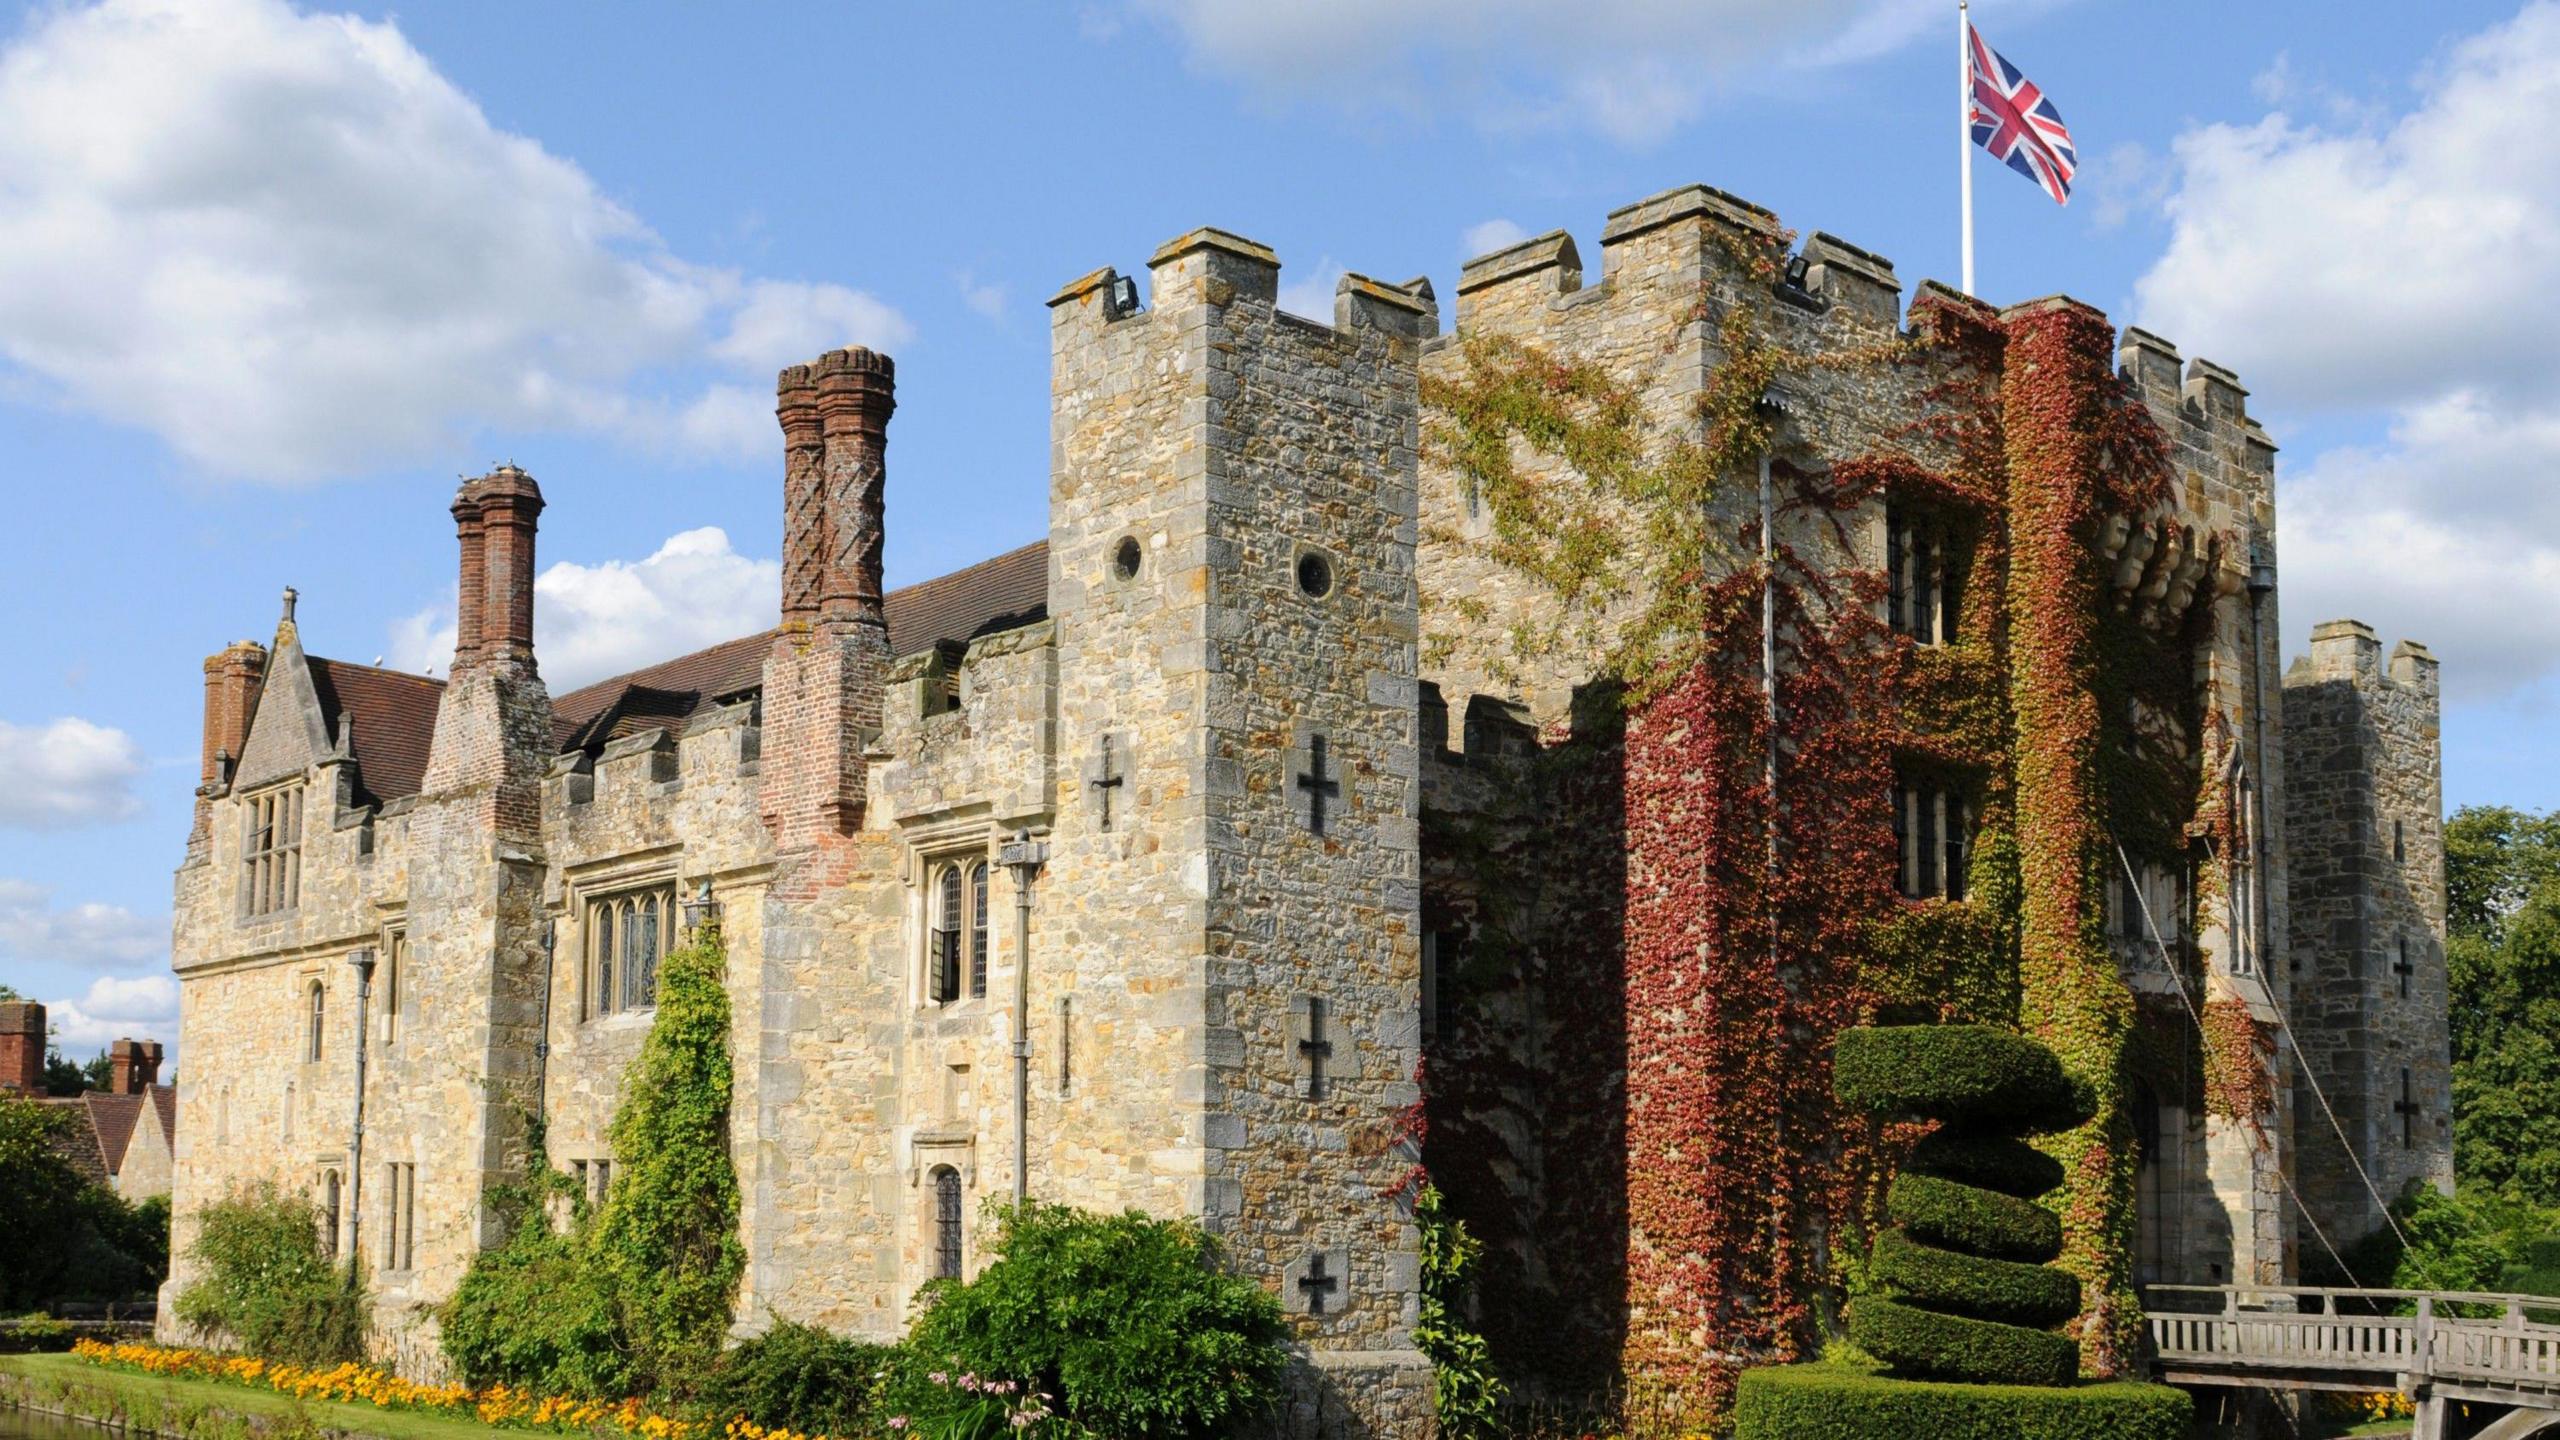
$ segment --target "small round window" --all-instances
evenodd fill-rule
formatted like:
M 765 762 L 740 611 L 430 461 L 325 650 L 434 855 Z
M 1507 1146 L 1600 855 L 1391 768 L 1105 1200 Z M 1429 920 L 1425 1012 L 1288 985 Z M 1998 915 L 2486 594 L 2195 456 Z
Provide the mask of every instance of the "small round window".
M 1112 559 L 1112 569 L 1115 576 L 1124 581 L 1136 578 L 1141 568 L 1143 556 L 1140 544 L 1135 537 L 1123 537 L 1114 549 Z
M 1330 593 L 1335 582 L 1332 564 L 1322 553 L 1310 550 L 1301 554 L 1296 563 L 1295 572 L 1296 582 L 1302 593 L 1312 598 L 1322 598 Z

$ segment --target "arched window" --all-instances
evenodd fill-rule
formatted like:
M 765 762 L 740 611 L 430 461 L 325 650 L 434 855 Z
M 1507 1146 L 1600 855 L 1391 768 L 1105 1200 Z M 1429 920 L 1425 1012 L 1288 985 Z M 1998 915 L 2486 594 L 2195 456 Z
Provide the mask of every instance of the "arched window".
M 624 902 L 622 920 L 622 990 L 625 1008 L 644 1008 L 654 1005 L 656 964 L 658 959 L 662 916 L 659 896 L 653 893 Z
M 935 1210 L 935 1274 L 937 1278 L 958 1279 L 962 1273 L 962 1181 L 957 1169 L 942 1165 L 932 1172 Z
M 969 869 L 968 886 L 971 896 L 971 923 L 969 935 L 968 993 L 974 998 L 982 998 L 986 995 L 989 963 L 989 936 L 987 883 L 989 872 L 987 864 L 981 860 Z
M 325 989 L 321 982 L 313 980 L 308 987 L 308 1026 L 306 1056 L 307 1062 L 316 1063 L 322 1060 L 324 1048 L 325 1004 Z
M 658 967 L 666 953 L 676 925 L 673 885 L 662 885 L 590 899 L 586 912 L 585 1014 L 590 1018 L 626 1011 L 647 1009 L 655 1005 Z
M 934 905 L 935 911 L 930 940 L 928 994 L 934 1004 L 950 1003 L 960 998 L 961 966 L 961 926 L 964 914 L 965 882 L 959 865 L 946 865 L 938 872 Z
M 323 1195 L 323 1227 L 322 1240 L 324 1253 L 333 1259 L 337 1256 L 340 1239 L 341 1211 L 341 1181 L 339 1172 L 333 1169 L 324 1172 L 322 1187 Z
M 594 910 L 591 926 L 591 940 L 597 961 L 592 965 L 588 1011 L 592 1015 L 610 1014 L 614 1009 L 614 965 L 612 957 L 617 953 L 614 943 L 614 906 L 605 903 Z

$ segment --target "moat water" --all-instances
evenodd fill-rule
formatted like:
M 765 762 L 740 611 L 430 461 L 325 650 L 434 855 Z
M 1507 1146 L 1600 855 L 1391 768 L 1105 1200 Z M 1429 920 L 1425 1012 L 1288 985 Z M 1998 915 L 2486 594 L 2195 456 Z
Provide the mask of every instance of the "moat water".
M 106 1427 L 85 1421 L 68 1419 L 0 1405 L 0 1440 L 104 1440 L 119 1433 Z

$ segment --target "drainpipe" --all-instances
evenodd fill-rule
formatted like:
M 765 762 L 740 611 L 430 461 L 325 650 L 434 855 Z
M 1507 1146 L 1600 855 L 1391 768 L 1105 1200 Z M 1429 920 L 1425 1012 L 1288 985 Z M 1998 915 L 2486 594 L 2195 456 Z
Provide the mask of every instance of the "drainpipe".
M 1034 875 L 1047 859 L 1048 845 L 1033 841 L 1025 828 L 1000 850 L 999 862 L 1012 872 L 1015 884 L 1016 954 L 1011 1025 L 1014 1080 L 1012 1099 L 1012 1198 L 1017 1207 L 1027 1199 L 1027 1115 L 1031 1052 L 1027 1031 L 1028 978 L 1030 964 L 1029 931 Z
M 2251 894 L 2252 950 L 2258 961 L 2257 969 L 2272 992 L 2274 981 L 2273 958 L 2264 949 L 2268 936 L 2268 887 L 2271 881 L 2266 837 L 2268 804 L 2267 778 L 2270 773 L 2265 756 L 2266 719 L 2265 662 L 2263 647 L 2263 606 L 2276 587 L 2275 565 L 2264 536 L 2252 537 L 2248 583 L 2251 622 L 2252 756 L 2257 803 L 2250 834 L 2254 872 Z
M 350 1275 L 355 1274 L 363 1231 L 361 1197 L 362 1193 L 365 1096 L 370 983 L 376 964 L 376 953 L 371 947 L 354 951 L 348 958 L 357 975 L 358 986 L 355 1033 L 353 1118 L 349 1149 L 349 1234 L 346 1251 Z
M 546 918 L 543 936 L 545 963 L 540 1012 L 540 1025 L 534 1049 L 537 1064 L 534 1115 L 538 1124 L 547 1118 L 547 1064 L 550 1047 L 550 1027 L 553 989 L 555 981 L 557 918 Z

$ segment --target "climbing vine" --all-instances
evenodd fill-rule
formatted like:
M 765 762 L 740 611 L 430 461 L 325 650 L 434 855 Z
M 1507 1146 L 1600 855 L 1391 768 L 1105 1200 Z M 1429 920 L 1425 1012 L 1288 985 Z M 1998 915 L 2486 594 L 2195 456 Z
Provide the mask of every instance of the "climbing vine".
M 2060 1264 L 2080 1278 L 2088 1306 L 2080 1331 L 2085 1366 L 2098 1375 L 2121 1374 L 2139 1340 L 2140 1308 L 2131 1291 L 2134 1155 L 2125 1100 L 2127 1045 L 2135 1010 L 2103 931 L 2107 871 L 2113 852 L 2100 758 L 2105 737 L 2098 695 L 2102 668 L 2099 629 L 2106 597 L 2094 541 L 2106 513 L 2142 514 L 2167 493 L 2166 445 L 2146 412 L 2123 396 L 2112 369 L 2112 330 L 2092 311 L 2058 302 L 2011 316 L 2001 399 L 2011 492 L 2010 672 L 2017 731 L 2021 1019 L 2029 1033 L 2055 1049 L 2092 1115 L 2088 1123 L 2042 1142 L 2067 1168 L 2059 1200 L 2066 1244 Z
M 1558 655 L 1596 657 L 1599 676 L 1505 773 L 1494 816 L 1432 816 L 1433 928 L 1460 927 L 1499 962 L 1484 980 L 1541 1016 L 1544 1055 L 1444 1035 L 1433 1095 L 1432 1171 L 1486 1241 L 1488 1281 L 1517 1284 L 1509 1247 L 1535 1248 L 1560 1307 L 1515 1330 L 1488 1322 L 1504 1364 L 1562 1334 L 1616 1343 L 1619 1379 L 1668 1391 L 1673 1412 L 1712 1421 L 1740 1364 L 1801 1354 L 1827 1325 L 1908 1134 L 1841 1112 L 1828 1093 L 1830 1037 L 1875 1018 L 2017 1025 L 2056 1050 L 2093 1119 L 2042 1142 L 2064 1161 L 2062 1258 L 2090 1301 L 2076 1332 L 2088 1370 L 2116 1374 L 2130 1354 L 2133 1149 L 2125 1100 L 2136 1011 L 2104 931 L 2115 843 L 2170 861 L 2223 839 L 2189 656 L 2197 635 L 2110 603 L 2101 523 L 2150 511 L 2169 495 L 2166 441 L 2117 381 L 2103 317 L 2067 304 L 2001 314 L 1941 291 L 1915 299 L 1909 340 L 1812 356 L 1777 346 L 1755 287 L 1710 288 L 1672 342 L 1707 337 L 1714 360 L 1693 411 L 1662 418 L 1645 381 L 1511 337 L 1468 336 L 1454 365 L 1425 379 L 1426 458 L 1463 482 L 1483 523 L 1431 537 L 1528 580 L 1538 599 L 1498 625 L 1479 599 L 1425 597 L 1425 614 L 1496 642 L 1427 634 L 1425 663 L 1445 667 L 1463 643 L 1485 679 L 1522 686 Z M 1760 399 L 1772 384 L 1921 365 L 1900 394 L 1911 417 L 1874 450 L 1783 478 L 1777 539 L 1763 565 L 1757 511 L 1736 491 L 1776 434 Z M 1851 561 L 1850 516 L 1885 501 L 1928 516 L 1968 558 L 1947 642 L 1917 647 L 1884 630 L 1882 576 Z M 1896 779 L 1965 794 L 1975 819 L 1962 898 L 1906 900 L 1894 893 Z M 1545 1087 L 1591 1095 L 1591 1105 L 1539 1111 L 1549 1191 L 1625 1196 L 1622 1217 L 1565 1205 L 1521 1221 L 1469 1198 L 1507 1185 L 1489 1117 Z M 1505 831 L 1523 793 L 1539 797 L 1538 841 L 1609 861 L 1554 867 Z M 1620 1319 L 1572 1310 L 1584 1284 L 1624 1298 Z M 1772 747 L 1762 641 L 1774 641 L 1780 733 Z M 1727 239 L 1744 277 L 1773 278 L 1756 246 Z

